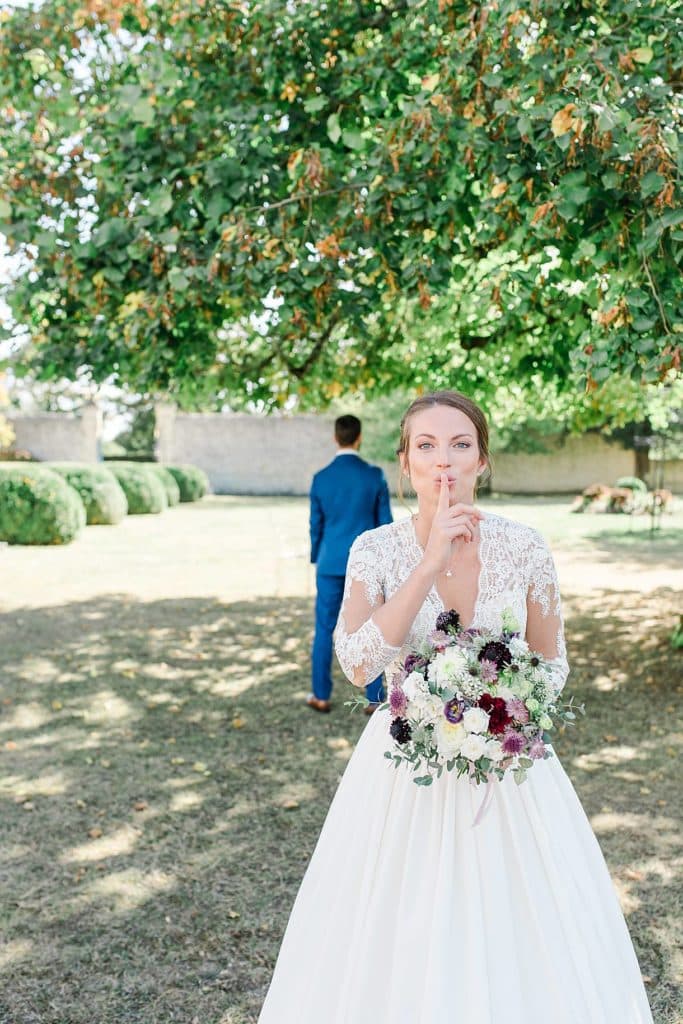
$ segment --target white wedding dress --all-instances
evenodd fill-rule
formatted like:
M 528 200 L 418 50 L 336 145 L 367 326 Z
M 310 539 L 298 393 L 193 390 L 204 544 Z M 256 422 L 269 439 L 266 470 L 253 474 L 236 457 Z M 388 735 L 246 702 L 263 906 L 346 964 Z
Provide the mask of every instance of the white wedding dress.
M 406 764 L 396 768 L 383 755 L 391 745 L 388 710 L 371 716 L 341 780 L 294 905 L 258 1024 L 649 1024 L 652 1020 L 636 957 L 601 851 L 570 781 L 556 757 L 534 763 L 524 784 L 495 780 L 488 809 L 475 825 L 486 789 L 447 772 L 430 787 L 416 787 Z M 362 534 L 352 546 L 336 639 L 337 653 L 346 675 L 358 685 L 387 670 L 433 629 L 436 617 L 444 608 L 435 587 L 428 595 L 401 650 L 388 646 L 370 615 L 400 587 L 422 556 L 411 519 L 405 519 Z M 538 649 L 554 645 L 556 681 L 560 689 L 567 674 L 557 582 L 552 557 L 537 531 L 495 515 L 487 515 L 481 524 L 479 588 L 472 625 L 501 630 L 501 612 L 509 607 Z

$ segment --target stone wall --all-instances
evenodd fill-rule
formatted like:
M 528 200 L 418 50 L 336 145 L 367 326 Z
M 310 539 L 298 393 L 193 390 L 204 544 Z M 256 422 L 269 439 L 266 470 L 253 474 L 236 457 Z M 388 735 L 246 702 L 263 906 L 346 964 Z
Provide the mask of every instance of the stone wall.
M 334 456 L 333 418 L 314 415 L 259 417 L 246 414 L 190 414 L 177 411 L 172 405 L 157 406 L 157 458 L 166 463 L 192 462 L 205 470 L 216 493 L 305 495 L 313 474 Z M 547 455 L 494 454 L 493 486 L 496 491 L 521 494 L 546 493 L 577 493 L 593 482 L 614 483 L 618 477 L 635 473 L 635 453 L 593 434 L 568 439 Z M 398 478 L 397 464 L 381 463 L 391 489 L 394 493 Z M 667 487 L 677 478 L 677 490 L 683 490 L 683 473 L 671 464 L 667 469 Z
M 28 450 L 38 461 L 64 461 L 97 462 L 99 453 L 99 439 L 100 423 L 98 410 L 93 404 L 87 404 L 78 414 L 56 413 L 44 413 L 33 415 L 8 415 L 16 436 L 13 448 Z
M 311 415 L 258 417 L 245 414 L 214 414 L 182 413 L 170 404 L 156 406 L 156 455 L 162 463 L 193 463 L 206 471 L 215 493 L 307 495 L 312 475 L 334 457 L 333 416 Z M 593 482 L 614 483 L 618 477 L 635 474 L 635 453 L 592 434 L 567 439 L 550 454 L 493 454 L 493 489 L 510 494 L 575 494 Z M 28 450 L 39 460 L 96 462 L 99 454 L 99 413 L 94 405 L 86 405 L 79 414 L 54 413 L 8 416 L 16 434 L 15 447 Z M 675 493 L 683 493 L 683 460 L 670 460 L 665 464 L 664 485 Z M 396 463 L 381 463 L 393 494 L 399 478 Z
M 183 413 L 168 405 L 158 405 L 156 421 L 156 454 L 160 462 L 173 464 L 192 463 L 207 472 L 214 493 L 307 495 L 313 473 L 334 457 L 333 419 L 312 415 L 258 417 L 247 414 L 215 414 Z
M 617 444 L 608 442 L 595 433 L 569 438 L 547 454 L 502 453 L 498 455 L 493 454 L 493 486 L 496 491 L 521 494 L 578 493 L 590 484 L 599 482 L 611 485 L 621 476 L 631 476 L 635 474 L 635 453 Z

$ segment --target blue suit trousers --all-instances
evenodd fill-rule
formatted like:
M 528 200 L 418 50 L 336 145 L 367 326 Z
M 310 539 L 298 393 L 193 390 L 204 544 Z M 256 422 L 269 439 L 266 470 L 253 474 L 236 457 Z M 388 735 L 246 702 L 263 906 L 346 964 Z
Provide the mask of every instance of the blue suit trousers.
M 345 579 L 344 575 L 329 575 L 316 573 L 317 593 L 315 611 L 315 632 L 312 656 L 312 692 L 318 699 L 329 700 L 332 690 L 332 680 L 331 671 L 333 648 L 333 634 L 342 602 Z M 379 677 L 365 687 L 366 698 L 374 703 L 384 700 L 383 676 Z

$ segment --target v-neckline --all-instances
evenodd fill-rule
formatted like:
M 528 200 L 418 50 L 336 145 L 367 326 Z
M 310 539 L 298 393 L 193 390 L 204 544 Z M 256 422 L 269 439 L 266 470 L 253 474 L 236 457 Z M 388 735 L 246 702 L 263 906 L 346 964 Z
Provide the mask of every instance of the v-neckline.
M 482 592 L 482 579 L 484 570 L 483 543 L 488 516 L 485 516 L 479 523 L 480 534 L 477 554 L 479 563 L 479 569 L 477 577 L 477 586 L 471 621 L 464 629 L 470 629 L 474 627 L 477 620 Z M 424 550 L 418 538 L 412 514 L 408 519 L 410 531 L 414 545 L 422 558 Z M 430 589 L 428 596 L 432 596 L 444 612 L 448 610 L 437 588 L 436 579 Z

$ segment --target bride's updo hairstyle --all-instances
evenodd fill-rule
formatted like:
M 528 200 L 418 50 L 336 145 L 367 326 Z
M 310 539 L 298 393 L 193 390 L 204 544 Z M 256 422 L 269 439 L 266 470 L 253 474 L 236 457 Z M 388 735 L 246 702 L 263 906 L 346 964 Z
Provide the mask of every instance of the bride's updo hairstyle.
M 480 456 L 486 461 L 487 467 L 479 479 L 478 484 L 484 483 L 491 474 L 491 462 L 489 448 L 489 432 L 487 420 L 481 408 L 466 396 L 456 390 L 443 390 L 422 395 L 412 402 L 401 420 L 399 444 L 396 455 L 404 454 L 408 475 L 410 470 L 408 458 L 411 419 L 417 413 L 438 405 L 450 407 L 464 413 L 475 425 Z M 403 473 L 399 472 L 398 495 L 403 501 Z

